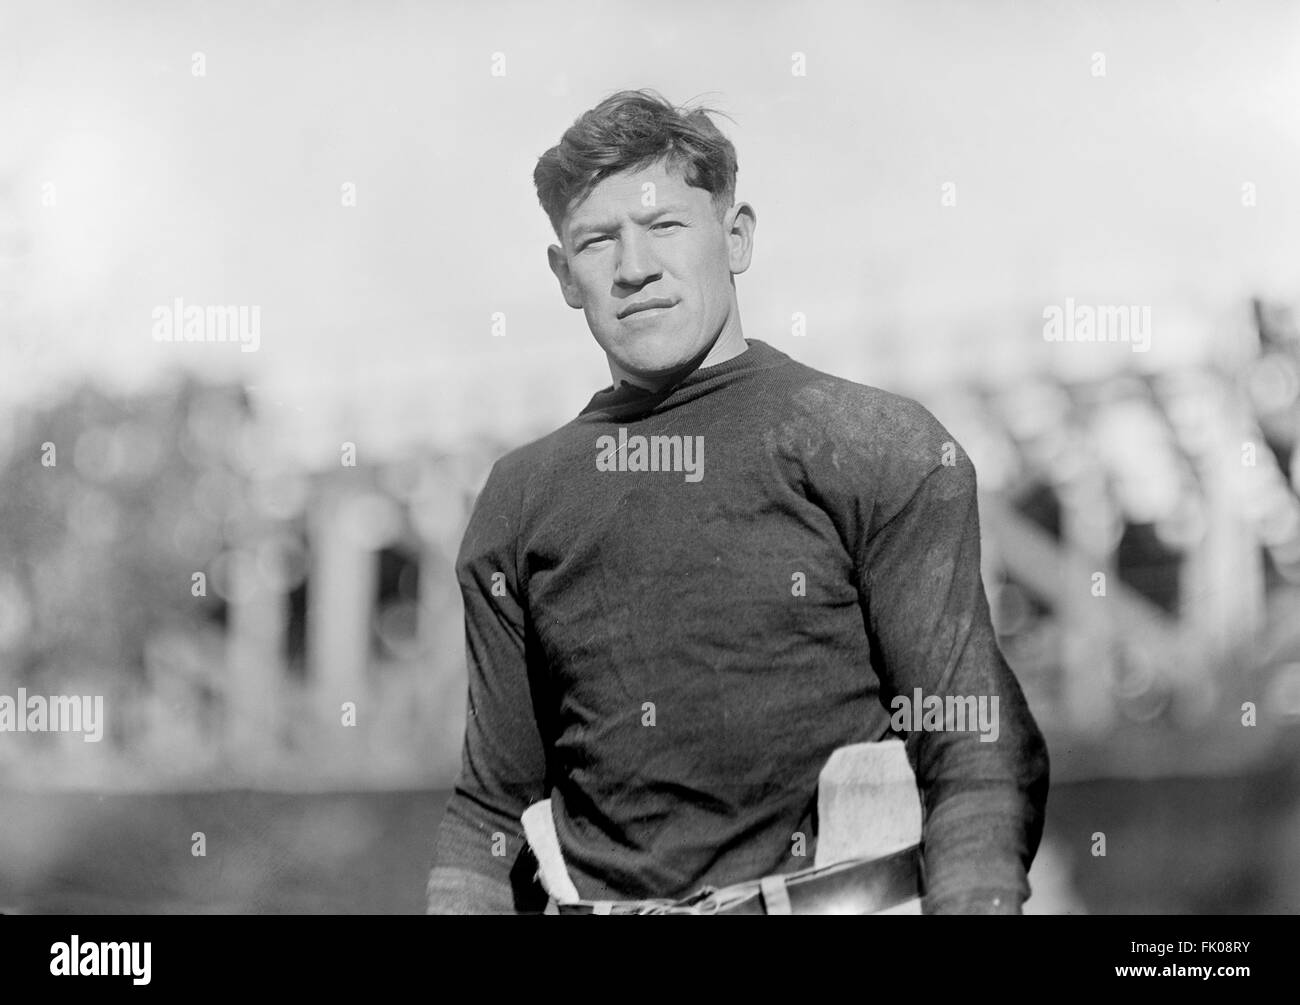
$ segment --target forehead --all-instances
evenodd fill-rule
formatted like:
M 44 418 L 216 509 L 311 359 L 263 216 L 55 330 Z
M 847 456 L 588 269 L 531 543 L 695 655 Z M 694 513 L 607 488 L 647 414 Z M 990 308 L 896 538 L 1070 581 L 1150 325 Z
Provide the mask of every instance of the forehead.
M 621 172 L 601 180 L 585 198 L 570 210 L 565 220 L 565 229 L 572 231 L 580 227 L 615 221 L 628 215 L 654 212 L 657 207 L 676 206 L 694 209 L 706 208 L 712 206 L 712 196 L 707 190 L 687 184 L 681 170 L 660 162 L 644 168 Z

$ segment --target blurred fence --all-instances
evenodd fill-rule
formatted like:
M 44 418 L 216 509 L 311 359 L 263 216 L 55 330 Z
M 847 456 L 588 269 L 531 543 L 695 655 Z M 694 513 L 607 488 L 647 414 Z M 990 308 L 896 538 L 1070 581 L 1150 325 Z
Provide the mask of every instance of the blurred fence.
M 70 733 L 28 733 L 0 745 L 0 783 L 22 787 L 69 786 L 93 788 L 446 786 L 457 770 L 465 704 L 461 610 L 452 565 L 470 507 L 492 461 L 514 444 L 490 435 L 370 464 L 342 443 L 336 465 L 267 458 L 275 424 L 239 386 L 209 386 L 192 379 L 126 400 L 86 386 L 53 405 L 0 417 L 0 694 L 103 694 L 109 727 L 99 744 Z M 971 453 L 981 478 L 986 582 L 1000 641 L 1049 733 L 1102 753 L 1073 761 L 1076 774 L 1232 770 L 1260 756 L 1270 729 L 1300 719 L 1300 336 L 1288 311 L 1255 305 L 1258 350 L 1237 370 L 1204 365 L 1142 378 L 1124 375 L 1070 385 L 1049 377 L 1002 387 L 964 387 L 922 396 Z M 1256 706 L 1258 729 L 1242 730 L 1244 702 Z

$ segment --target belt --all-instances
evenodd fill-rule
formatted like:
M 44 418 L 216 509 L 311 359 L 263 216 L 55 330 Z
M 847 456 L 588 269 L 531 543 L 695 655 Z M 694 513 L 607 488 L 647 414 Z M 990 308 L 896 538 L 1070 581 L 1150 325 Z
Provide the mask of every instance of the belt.
M 924 894 L 923 862 L 919 847 L 915 845 L 879 858 L 850 860 L 823 867 L 770 876 L 717 889 L 707 887 L 683 900 L 576 901 L 557 904 L 559 914 L 721 914 L 744 915 L 784 914 L 869 914 L 895 906 Z

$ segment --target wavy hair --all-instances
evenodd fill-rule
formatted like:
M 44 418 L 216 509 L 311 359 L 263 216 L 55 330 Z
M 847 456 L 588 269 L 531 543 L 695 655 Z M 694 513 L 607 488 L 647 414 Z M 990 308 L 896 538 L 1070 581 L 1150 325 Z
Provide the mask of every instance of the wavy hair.
M 556 145 L 540 156 L 533 175 L 539 201 L 558 237 L 566 214 L 605 178 L 624 171 L 637 170 L 662 161 L 669 167 L 679 170 L 688 185 L 708 190 L 721 217 L 734 201 L 737 166 L 735 148 L 711 120 L 712 108 L 675 106 L 651 89 L 618 91 L 578 117 Z

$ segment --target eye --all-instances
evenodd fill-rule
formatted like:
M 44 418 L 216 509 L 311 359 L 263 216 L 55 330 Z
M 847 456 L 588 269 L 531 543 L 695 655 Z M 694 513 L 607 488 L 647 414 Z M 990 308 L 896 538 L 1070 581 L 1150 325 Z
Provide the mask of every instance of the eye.
M 660 221 L 654 224 L 652 229 L 658 229 L 668 227 L 680 227 L 684 225 L 681 222 L 673 220 L 668 220 L 664 221 Z
M 583 251 L 603 241 L 607 241 L 611 238 L 607 235 L 598 235 L 585 241 L 580 244 L 578 250 Z

